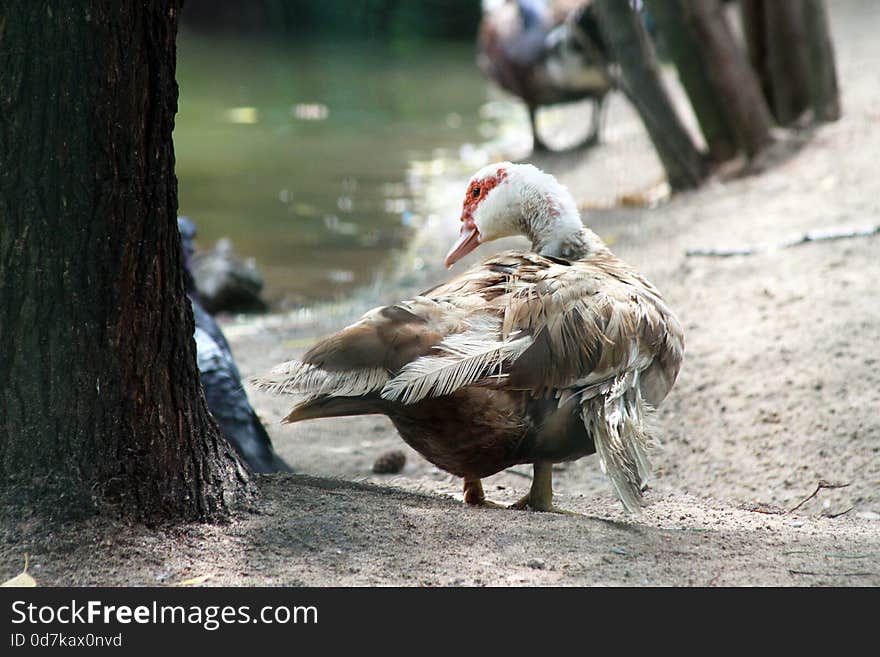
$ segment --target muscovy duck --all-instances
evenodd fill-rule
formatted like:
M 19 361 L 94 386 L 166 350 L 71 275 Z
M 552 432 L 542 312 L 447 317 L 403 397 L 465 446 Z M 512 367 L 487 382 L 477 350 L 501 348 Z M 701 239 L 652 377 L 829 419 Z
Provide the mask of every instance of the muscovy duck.
M 433 464 L 464 479 L 464 502 L 487 505 L 480 480 L 515 464 L 534 463 L 534 479 L 529 493 L 513 506 L 552 512 L 552 464 L 595 453 L 627 510 L 638 511 L 649 470 L 647 448 L 652 440 L 646 419 L 669 392 L 679 372 L 684 348 L 682 327 L 652 284 L 613 254 L 595 233 L 584 227 L 571 194 L 555 178 L 528 164 L 501 163 L 487 166 L 471 177 L 463 204 L 460 236 L 444 260 L 449 267 L 484 242 L 511 235 L 524 234 L 532 243 L 532 251 L 508 251 L 492 257 L 414 298 L 367 312 L 358 322 L 318 342 L 299 360 L 285 362 L 256 382 L 263 389 L 302 396 L 285 421 L 363 414 L 386 414 L 405 441 Z
M 599 27 L 595 10 L 588 0 L 484 0 L 483 16 L 478 35 L 478 64 L 484 74 L 504 89 L 522 99 L 527 106 L 533 134 L 534 151 L 549 150 L 537 130 L 536 118 L 538 107 L 561 103 L 593 99 L 592 130 L 582 145 L 591 146 L 598 144 L 605 97 L 614 85 L 608 71 L 610 54 Z

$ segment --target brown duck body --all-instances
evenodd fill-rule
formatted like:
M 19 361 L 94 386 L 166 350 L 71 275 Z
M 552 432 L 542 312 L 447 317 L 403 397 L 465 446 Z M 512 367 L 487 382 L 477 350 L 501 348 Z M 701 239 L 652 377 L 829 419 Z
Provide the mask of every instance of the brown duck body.
M 556 399 L 536 399 L 526 391 L 514 391 L 477 386 L 470 386 L 441 397 L 431 398 L 407 405 L 382 399 L 375 393 L 358 397 L 322 397 L 300 405 L 288 416 L 287 421 L 293 422 L 322 417 L 371 414 L 383 414 L 389 417 L 403 440 L 435 466 L 455 475 L 468 479 L 478 479 L 492 475 L 514 465 L 541 461 L 560 462 L 574 460 L 595 452 L 595 447 L 573 403 L 559 408 Z
M 559 409 L 555 399 L 534 399 L 526 391 L 510 391 L 471 386 L 439 398 L 424 400 L 408 406 L 397 403 L 390 404 L 386 411 L 403 439 L 429 461 L 441 469 L 466 479 L 478 479 L 492 475 L 514 465 L 542 461 L 559 462 L 573 460 L 595 452 L 592 440 L 587 434 L 583 423 L 570 405 Z
M 520 252 L 501 253 L 413 299 L 371 311 L 358 322 L 316 344 L 302 359 L 279 366 L 261 385 L 266 388 L 306 395 L 285 420 L 291 422 L 330 416 L 383 413 L 390 418 L 405 441 L 436 466 L 468 480 L 483 478 L 516 464 L 573 460 L 595 452 L 597 433 L 601 440 L 610 428 L 624 434 L 626 423 L 644 419 L 631 417 L 660 403 L 675 381 L 682 359 L 683 337 L 678 322 L 651 284 L 613 254 L 587 229 L 567 248 L 578 260 Z M 639 478 L 632 463 L 628 484 L 638 492 Z M 605 453 L 602 464 L 612 466 L 614 455 Z

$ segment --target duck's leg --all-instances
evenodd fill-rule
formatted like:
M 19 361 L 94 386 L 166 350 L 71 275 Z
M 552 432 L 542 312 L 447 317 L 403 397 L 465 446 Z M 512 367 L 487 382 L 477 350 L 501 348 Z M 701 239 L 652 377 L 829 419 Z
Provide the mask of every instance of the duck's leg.
M 603 121 L 605 96 L 602 96 L 594 100 L 593 114 L 591 124 L 591 134 L 587 141 L 592 147 L 599 144 L 601 128 Z
M 472 479 L 464 478 L 464 500 L 466 504 L 474 506 L 482 506 L 494 508 L 504 508 L 502 505 L 486 500 L 480 478 Z
M 534 474 L 532 484 L 528 494 L 509 507 L 513 509 L 526 509 L 570 515 L 581 515 L 581 514 L 561 509 L 553 505 L 552 476 L 552 462 L 542 461 L 533 464 Z
M 600 140 L 600 136 L 601 126 L 603 122 L 605 96 L 593 99 L 593 106 L 591 120 L 591 130 L 589 135 L 583 143 L 581 148 L 588 149 L 597 146 Z
M 537 107 L 533 106 L 528 107 L 529 116 L 533 137 L 533 152 L 548 152 L 549 149 L 540 136 L 537 127 Z

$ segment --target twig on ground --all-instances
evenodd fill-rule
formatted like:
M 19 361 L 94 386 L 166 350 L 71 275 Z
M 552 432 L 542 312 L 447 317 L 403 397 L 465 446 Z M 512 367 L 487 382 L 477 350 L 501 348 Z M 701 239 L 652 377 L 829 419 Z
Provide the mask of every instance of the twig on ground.
M 830 577 L 849 577 L 872 576 L 878 575 L 876 573 L 867 571 L 863 572 L 833 573 L 827 573 L 807 571 L 801 571 L 788 569 L 789 574 L 794 575 L 819 576 Z
M 834 489 L 848 487 L 851 483 L 834 483 L 823 480 L 819 480 L 816 489 L 807 497 L 795 506 L 787 511 L 787 513 L 791 513 L 795 511 L 817 495 L 820 490 L 824 488 L 830 489 Z
M 772 252 L 781 249 L 813 242 L 870 236 L 880 233 L 880 224 L 852 227 L 839 227 L 814 230 L 773 243 L 743 247 L 699 248 L 686 249 L 686 256 L 724 257 L 753 255 Z
M 780 507 L 774 505 L 762 503 L 744 503 L 738 506 L 739 508 L 750 512 L 761 513 L 769 515 L 782 515 L 786 513 L 786 511 Z
M 517 470 L 512 468 L 508 468 L 507 471 L 508 473 L 517 475 L 524 478 L 531 480 L 533 479 L 533 475 L 523 472 Z
M 841 512 L 831 513 L 823 513 L 824 516 L 830 518 L 835 518 L 840 517 L 853 510 L 856 505 L 854 505 Z
M 824 556 L 829 559 L 863 559 L 868 558 L 872 555 L 848 554 L 834 554 L 826 553 Z

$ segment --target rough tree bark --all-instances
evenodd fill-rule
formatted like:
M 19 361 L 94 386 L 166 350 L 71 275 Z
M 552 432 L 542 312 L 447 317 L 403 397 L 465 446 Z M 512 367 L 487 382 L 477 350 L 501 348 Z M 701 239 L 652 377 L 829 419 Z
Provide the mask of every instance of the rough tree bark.
M 234 504 L 254 493 L 250 476 L 219 432 L 205 405 L 196 366 L 192 313 L 184 295 L 176 221 L 177 199 L 172 132 L 177 101 L 175 41 L 180 0 L 82 0 L 74 3 L 39 0 L 13 0 L 0 7 L 0 381 L 0 494 L 5 502 L 67 514 L 78 511 L 108 510 L 143 519 L 223 519 Z
M 679 77 L 693 107 L 712 159 L 717 162 L 723 162 L 736 156 L 738 149 L 735 136 L 726 118 L 723 105 L 726 99 L 718 94 L 714 85 L 703 48 L 687 25 L 686 10 L 683 0 L 646 0 L 646 5 L 655 21 L 678 72 Z
M 670 185 L 673 189 L 680 190 L 698 187 L 707 174 L 706 162 L 682 124 L 663 85 L 653 49 L 638 18 L 630 8 L 629 3 L 618 0 L 597 0 L 596 4 L 602 28 L 622 72 L 622 88 L 639 113 L 667 173 Z

